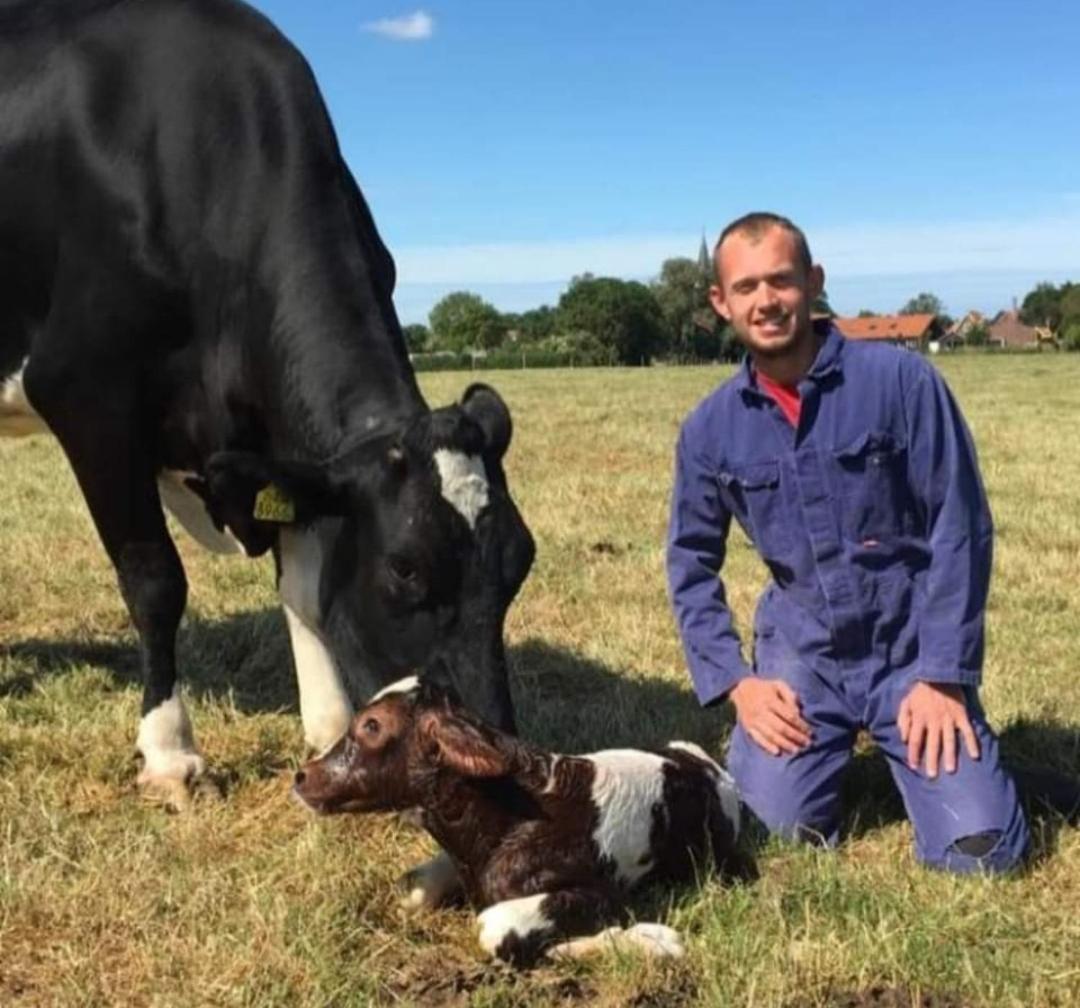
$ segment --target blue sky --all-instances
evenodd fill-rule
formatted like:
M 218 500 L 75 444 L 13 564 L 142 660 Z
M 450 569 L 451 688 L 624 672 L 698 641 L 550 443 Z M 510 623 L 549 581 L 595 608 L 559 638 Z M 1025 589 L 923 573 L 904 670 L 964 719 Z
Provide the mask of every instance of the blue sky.
M 952 314 L 1005 307 L 1040 280 L 1080 279 L 1080 8 L 1076 3 L 967 2 L 848 3 L 608 2 L 456 0 L 418 5 L 385 0 L 256 0 L 257 5 L 297 44 L 315 70 L 350 165 L 398 264 L 397 306 L 403 322 L 424 321 L 432 303 L 452 289 L 474 290 L 508 312 L 555 302 L 570 276 L 583 271 L 646 280 L 656 275 L 664 257 L 696 254 L 703 229 L 710 242 L 727 221 L 750 209 L 774 209 L 800 222 L 827 274 L 827 290 L 837 311 L 892 310 L 921 289 L 938 293 Z

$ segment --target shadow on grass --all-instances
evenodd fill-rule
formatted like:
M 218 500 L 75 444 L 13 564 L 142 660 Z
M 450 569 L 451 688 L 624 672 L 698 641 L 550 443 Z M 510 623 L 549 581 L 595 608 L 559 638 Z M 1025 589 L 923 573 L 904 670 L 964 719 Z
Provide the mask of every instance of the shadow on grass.
M 733 724 L 730 706 L 702 711 L 686 681 L 638 675 L 534 638 L 508 649 L 512 684 L 521 732 L 531 742 L 556 751 L 577 752 L 620 747 L 659 747 L 673 738 L 696 742 L 714 755 L 722 755 Z M 279 610 L 268 609 L 215 620 L 187 617 L 178 638 L 178 658 L 186 691 L 195 699 L 229 697 L 239 712 L 297 711 L 297 693 L 286 629 Z M 1029 814 L 1037 860 L 1052 854 L 1062 825 L 1080 823 L 1080 726 L 1043 719 L 1020 719 L 1006 726 L 999 737 L 1006 763 L 1014 771 Z M 140 683 L 138 654 L 133 641 L 32 639 L 0 646 L 0 655 L 21 665 L 0 678 L 0 697 L 24 695 L 45 678 L 64 675 L 80 664 L 106 668 L 119 690 Z M 883 754 L 872 749 L 858 752 L 849 767 L 843 787 L 844 836 L 860 836 L 906 817 Z

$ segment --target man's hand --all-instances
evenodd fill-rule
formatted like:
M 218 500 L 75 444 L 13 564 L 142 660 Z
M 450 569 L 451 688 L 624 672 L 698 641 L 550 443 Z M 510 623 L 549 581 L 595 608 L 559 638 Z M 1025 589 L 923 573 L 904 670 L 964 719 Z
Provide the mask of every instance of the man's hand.
M 897 719 L 901 740 L 907 744 L 908 766 L 914 770 L 918 769 L 921 758 L 925 757 L 925 771 L 928 778 L 935 778 L 941 764 L 946 773 L 954 773 L 957 767 L 957 732 L 963 738 L 965 749 L 972 760 L 979 760 L 980 753 L 978 741 L 967 712 L 963 688 L 959 686 L 919 681 L 915 684 L 900 704 Z
M 771 755 L 793 754 L 806 747 L 811 741 L 810 726 L 801 716 L 798 697 L 789 685 L 781 680 L 771 680 L 750 676 L 741 680 L 728 694 L 735 708 L 738 722 L 754 742 Z

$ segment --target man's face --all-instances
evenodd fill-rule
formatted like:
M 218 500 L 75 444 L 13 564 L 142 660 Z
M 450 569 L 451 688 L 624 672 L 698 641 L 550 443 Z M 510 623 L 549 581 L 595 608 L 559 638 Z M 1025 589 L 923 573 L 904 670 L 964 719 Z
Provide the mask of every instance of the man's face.
M 805 340 L 811 340 L 810 313 L 813 302 L 823 290 L 824 276 L 821 267 L 814 265 L 808 270 L 799 258 L 795 237 L 783 227 L 772 227 L 757 237 L 738 232 L 729 235 L 720 247 L 718 257 L 719 283 L 710 288 L 710 299 L 715 310 L 733 326 L 742 341 L 753 354 L 760 357 L 777 358 L 798 352 Z

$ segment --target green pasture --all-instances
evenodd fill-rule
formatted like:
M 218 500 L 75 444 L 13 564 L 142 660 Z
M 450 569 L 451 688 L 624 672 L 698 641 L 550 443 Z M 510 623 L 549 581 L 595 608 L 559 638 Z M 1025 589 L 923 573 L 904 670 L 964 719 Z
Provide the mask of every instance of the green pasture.
M 303 749 L 285 625 L 274 603 L 272 563 L 210 556 L 177 532 L 191 587 L 179 649 L 196 736 L 226 791 L 224 802 L 201 801 L 177 816 L 139 798 L 133 752 L 141 692 L 129 621 L 78 492 L 55 442 L 39 437 L 0 443 L 0 1006 L 169 1006 L 658 1006 L 1063 1006 L 1080 1004 L 1080 833 L 1043 807 L 1032 809 L 1036 847 L 1031 867 L 1012 879 L 953 879 L 916 866 L 909 831 L 880 756 L 864 750 L 853 763 L 847 842 L 834 854 L 770 842 L 759 854 L 760 880 L 728 888 L 709 878 L 690 889 L 644 896 L 635 912 L 678 926 L 688 942 L 687 958 L 667 965 L 614 956 L 515 974 L 482 960 L 468 911 L 418 915 L 399 908 L 394 879 L 432 849 L 426 836 L 394 817 L 312 818 L 288 800 L 289 778 Z M 727 713 L 697 710 L 666 601 L 662 565 L 672 447 L 681 418 L 730 368 L 656 368 L 485 372 L 511 405 L 516 429 L 507 464 L 513 491 L 538 541 L 537 562 L 507 622 L 514 692 L 524 736 L 564 752 L 690 738 L 720 757 L 731 725 Z M 1080 355 L 980 356 L 938 360 L 974 430 L 997 527 L 984 702 L 1011 761 L 1080 771 Z M 725 574 L 740 625 L 745 629 L 765 572 L 736 529 Z M 469 374 L 432 374 L 423 377 L 429 401 L 443 404 L 462 392 Z

